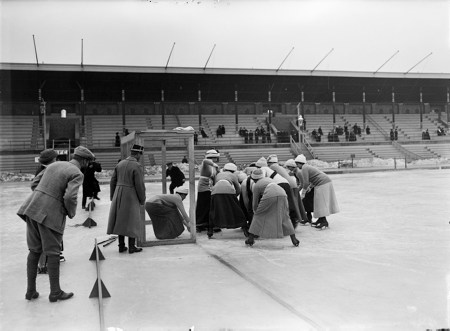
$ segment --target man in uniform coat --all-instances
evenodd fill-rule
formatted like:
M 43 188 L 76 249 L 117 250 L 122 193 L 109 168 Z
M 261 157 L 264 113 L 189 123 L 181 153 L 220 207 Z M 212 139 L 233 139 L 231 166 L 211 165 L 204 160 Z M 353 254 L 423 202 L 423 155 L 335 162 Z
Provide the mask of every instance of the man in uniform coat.
M 61 290 L 59 281 L 60 275 L 60 255 L 67 215 L 71 220 L 76 214 L 78 192 L 83 180 L 83 171 L 95 157 L 91 151 L 83 146 L 75 148 L 73 159 L 69 161 L 54 162 L 48 165 L 35 189 L 28 197 L 16 213 L 27 223 L 27 243 L 29 251 L 27 259 L 27 291 L 24 297 L 28 300 L 37 299 L 39 294 L 36 290 L 36 282 L 38 262 L 42 252 L 48 256 L 47 268 L 51 291 L 49 297 L 50 303 L 71 298 L 74 293 L 67 293 Z
M 111 204 L 107 230 L 107 234 L 117 234 L 119 241 L 119 252 L 123 252 L 127 251 L 131 254 L 137 252 L 141 252 L 142 248 L 136 247 L 136 238 L 140 236 L 141 220 L 141 207 L 145 202 L 144 170 L 139 161 L 143 152 L 143 146 L 134 144 L 131 149 L 131 155 L 117 164 L 110 182 L 110 194 Z M 125 245 L 124 236 L 128 237 L 129 249 Z

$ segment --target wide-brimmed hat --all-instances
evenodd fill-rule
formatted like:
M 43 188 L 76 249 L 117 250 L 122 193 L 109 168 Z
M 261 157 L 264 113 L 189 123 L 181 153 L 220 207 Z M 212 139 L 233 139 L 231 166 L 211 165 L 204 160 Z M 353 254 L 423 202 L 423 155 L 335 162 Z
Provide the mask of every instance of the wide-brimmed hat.
M 216 158 L 220 157 L 220 152 L 219 154 L 216 150 L 212 149 L 207 151 L 205 157 L 208 158 Z

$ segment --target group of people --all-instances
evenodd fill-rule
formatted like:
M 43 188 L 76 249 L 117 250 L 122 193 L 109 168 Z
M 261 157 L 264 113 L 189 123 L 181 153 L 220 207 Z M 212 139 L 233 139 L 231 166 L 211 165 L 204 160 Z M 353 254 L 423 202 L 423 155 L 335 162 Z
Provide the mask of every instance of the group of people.
M 439 136 L 445 136 L 446 134 L 445 130 L 441 127 L 439 125 L 436 131 L 438 137 Z
M 427 128 L 426 130 L 422 131 L 422 140 L 431 140 L 430 134 Z
M 390 139 L 391 141 L 398 140 L 398 127 L 396 126 L 395 128 L 391 128 L 390 131 Z M 422 138 L 423 140 L 423 136 L 422 134 Z
M 219 137 L 223 137 L 224 133 L 225 135 L 226 130 L 224 126 L 225 125 L 219 125 L 217 129 L 216 130 L 216 134 L 217 138 Z
M 261 126 L 256 128 L 254 132 L 251 128 L 249 131 L 246 127 L 240 127 L 238 132 L 240 137 L 243 137 L 246 144 L 248 143 L 252 144 L 253 143 L 259 143 L 260 138 L 262 143 L 271 143 L 271 136 L 269 131 L 264 129 L 265 128 L 261 124 Z
M 339 212 L 338 205 L 331 180 L 326 174 L 314 167 L 307 165 L 305 155 L 299 155 L 296 159 L 286 160 L 284 167 L 279 164 L 277 155 L 270 155 L 267 160 L 263 157 L 242 171 L 238 171 L 236 165 L 232 163 L 225 164 L 221 170 L 213 160 L 217 158 L 216 150 L 208 150 L 200 167 L 200 176 L 197 189 L 196 222 L 197 232 L 207 231 L 208 237 L 212 238 L 213 234 L 223 228 L 233 229 L 241 227 L 246 238 L 246 245 L 253 245 L 256 238 L 279 238 L 289 235 L 293 244 L 298 247 L 299 242 L 295 235 L 295 227 L 299 224 L 305 225 L 310 224 L 314 227 L 321 229 L 328 227 L 327 216 Z M 313 223 L 312 212 L 318 220 Z
M 200 232 L 206 230 L 209 238 L 223 228 L 241 228 L 247 238 L 244 244 L 252 246 L 257 238 L 280 238 L 289 235 L 294 246 L 300 243 L 295 234 L 295 228 L 298 224 L 314 226 L 319 229 L 328 227 L 327 216 L 340 212 L 330 178 L 320 170 L 308 165 L 304 154 L 288 160 L 281 166 L 276 155 L 270 155 L 267 160 L 262 157 L 241 172 L 234 163 L 227 163 L 221 170 L 215 162 L 220 155 L 216 149 L 208 150 L 201 165 L 196 208 L 197 229 L 191 229 L 191 221 L 184 208 L 183 201 L 190 192 L 178 181 L 171 189 L 171 194 L 154 195 L 146 201 L 146 190 L 144 182 L 144 170 L 139 161 L 145 147 L 135 144 L 130 148 L 130 155 L 116 165 L 110 183 L 110 198 L 111 202 L 106 233 L 118 235 L 118 253 L 140 253 L 142 248 L 136 246 L 136 240 L 142 233 L 141 211 L 144 207 L 151 219 L 156 239 L 172 239 L 177 237 L 186 229 Z M 16 213 L 26 222 L 28 252 L 27 261 L 27 290 L 24 297 L 29 301 L 39 297 L 36 286 L 39 261 L 42 254 L 46 257 L 50 286 L 49 302 L 55 302 L 72 298 L 74 293 L 63 291 L 60 286 L 60 261 L 66 217 L 73 218 L 76 214 L 78 192 L 89 168 L 94 172 L 95 155 L 85 147 L 79 146 L 74 151 L 72 160 L 56 162 L 56 151 L 43 151 L 40 159 L 42 167 L 32 184 L 32 191 Z M 167 172 L 174 182 L 177 167 L 169 163 Z M 99 190 L 94 189 L 90 195 L 94 196 Z M 128 248 L 124 238 L 128 236 Z M 312 215 L 318 220 L 313 222 Z

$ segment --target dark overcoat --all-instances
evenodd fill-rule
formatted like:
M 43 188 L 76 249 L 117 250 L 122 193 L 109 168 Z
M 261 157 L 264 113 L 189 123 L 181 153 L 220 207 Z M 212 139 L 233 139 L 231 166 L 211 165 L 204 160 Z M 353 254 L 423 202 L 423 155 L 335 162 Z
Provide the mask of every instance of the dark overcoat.
M 126 236 L 134 238 L 139 238 L 141 233 L 141 226 L 144 221 L 141 217 L 141 210 L 145 202 L 144 169 L 135 157 L 130 156 L 117 164 L 110 182 L 110 194 L 111 204 L 107 230 L 107 234 L 114 234 Z

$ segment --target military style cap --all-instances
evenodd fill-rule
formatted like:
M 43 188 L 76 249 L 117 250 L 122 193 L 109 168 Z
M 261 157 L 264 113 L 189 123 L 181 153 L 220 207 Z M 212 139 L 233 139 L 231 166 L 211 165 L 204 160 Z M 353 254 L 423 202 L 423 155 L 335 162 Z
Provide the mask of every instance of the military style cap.
M 95 159 L 95 155 L 87 148 L 83 146 L 77 146 L 74 151 L 74 155 L 77 155 L 81 157 L 89 160 L 93 160 Z

